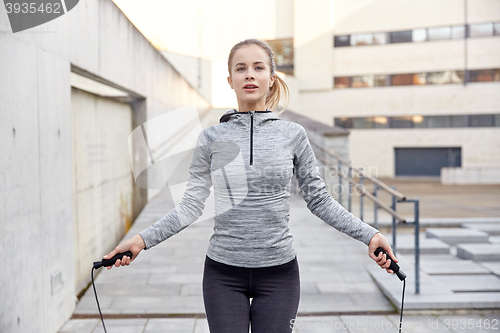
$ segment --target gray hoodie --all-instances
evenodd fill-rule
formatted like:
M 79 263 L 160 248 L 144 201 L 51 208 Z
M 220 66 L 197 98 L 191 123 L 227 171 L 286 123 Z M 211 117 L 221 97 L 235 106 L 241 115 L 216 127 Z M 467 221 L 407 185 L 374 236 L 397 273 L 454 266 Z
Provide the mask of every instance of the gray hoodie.
M 241 112 L 231 109 L 220 118 L 220 123 L 204 129 L 200 132 L 189 171 L 190 176 L 181 202 L 159 221 L 139 233 L 146 244 L 146 250 L 176 234 L 197 220 L 203 213 L 205 202 L 213 185 L 215 203 L 214 232 L 210 239 L 207 256 L 218 262 L 241 267 L 267 267 L 285 263 L 293 259 L 296 255 L 288 225 L 289 217 L 289 203 L 291 180 L 294 173 L 308 208 L 312 213 L 336 229 L 368 245 L 371 239 L 378 231 L 343 208 L 328 192 L 319 172 L 318 164 L 304 128 L 299 124 L 283 120 L 270 110 Z

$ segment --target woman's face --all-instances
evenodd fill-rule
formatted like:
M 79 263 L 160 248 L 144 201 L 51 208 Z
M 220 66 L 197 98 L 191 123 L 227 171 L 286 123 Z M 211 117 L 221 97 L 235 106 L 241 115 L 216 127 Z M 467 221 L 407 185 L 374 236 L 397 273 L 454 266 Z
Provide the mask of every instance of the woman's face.
M 270 75 L 271 70 L 267 54 L 259 45 L 251 44 L 242 47 L 236 51 L 233 57 L 231 66 L 231 75 L 227 78 L 232 89 L 234 89 L 237 96 L 239 108 L 240 112 L 255 110 L 266 110 L 265 103 L 266 97 L 271 85 L 274 83 L 276 77 Z M 256 88 L 252 89 L 244 88 L 248 84 L 253 84 Z

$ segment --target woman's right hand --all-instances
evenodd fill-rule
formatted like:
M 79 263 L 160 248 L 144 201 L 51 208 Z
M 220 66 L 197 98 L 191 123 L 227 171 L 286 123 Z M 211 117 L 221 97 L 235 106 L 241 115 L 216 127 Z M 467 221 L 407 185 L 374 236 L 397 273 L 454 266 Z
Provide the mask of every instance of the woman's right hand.
M 141 236 L 138 234 L 132 238 L 123 242 L 116 246 L 114 250 L 108 254 L 104 256 L 104 259 L 108 259 L 119 253 L 122 253 L 128 251 L 132 252 L 132 259 L 127 256 L 123 256 L 121 260 L 117 259 L 114 265 L 116 267 L 128 265 L 132 262 L 145 247 L 145 243 Z M 110 269 L 114 266 L 108 266 L 107 269 Z

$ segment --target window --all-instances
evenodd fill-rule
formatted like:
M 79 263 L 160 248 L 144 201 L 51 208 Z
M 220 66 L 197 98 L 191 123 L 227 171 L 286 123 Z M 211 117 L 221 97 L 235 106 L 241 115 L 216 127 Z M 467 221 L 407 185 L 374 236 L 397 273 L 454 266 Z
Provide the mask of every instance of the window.
M 394 75 L 391 75 L 391 85 L 395 86 L 402 85 L 412 85 L 413 83 L 413 74 L 398 74 Z
M 465 37 L 465 26 L 454 26 L 451 28 L 452 30 L 451 32 L 453 40 L 454 39 L 460 39 Z
M 469 74 L 468 82 L 490 82 L 495 81 L 500 82 L 500 68 L 495 69 L 491 69 L 471 70 L 467 72 L 460 70 L 451 70 L 439 72 L 416 73 L 394 74 L 371 74 L 348 77 L 334 77 L 334 88 L 350 88 L 373 87 L 398 86 L 407 85 L 431 85 L 454 84 L 463 84 L 465 79 L 465 74 Z
M 419 42 L 441 40 L 460 39 L 470 37 L 493 36 L 500 36 L 500 22 L 489 22 L 485 23 L 476 23 L 468 25 L 445 26 L 424 28 L 418 28 L 411 30 L 400 31 L 365 33 L 361 33 L 349 35 L 342 35 L 334 36 L 334 47 L 370 45 L 380 45 L 390 43 Z
M 402 85 L 425 85 L 426 83 L 426 73 L 420 73 L 418 74 L 399 74 L 391 75 L 391 85 L 395 86 Z
M 372 34 L 355 34 L 350 36 L 350 44 L 351 46 L 370 45 L 372 44 L 372 40 L 373 40 Z
M 451 116 L 451 127 L 466 127 L 467 125 L 467 121 L 466 116 L 460 115 L 456 116 Z
M 445 84 L 449 83 L 450 73 L 451 72 L 429 72 L 431 73 L 427 73 L 427 75 L 426 80 L 427 84 Z
M 373 84 L 373 86 L 378 87 L 382 86 L 386 86 L 387 85 L 386 82 L 387 76 L 385 75 L 374 75 Z
M 450 83 L 463 83 L 464 81 L 464 71 L 451 71 L 450 78 Z
M 401 116 L 399 117 L 391 117 L 391 127 L 394 128 L 412 128 L 413 126 L 412 116 Z
M 335 77 L 334 80 L 334 88 L 346 88 L 351 87 L 351 77 Z
M 387 43 L 386 38 L 387 40 L 387 34 L 385 33 L 374 33 L 373 36 L 373 44 L 376 45 L 385 44 Z M 499 28 L 500 30 L 500 27 Z
M 388 126 L 388 118 L 383 116 L 374 116 L 376 117 L 372 117 L 372 120 L 373 128 L 387 128 Z M 500 127 L 500 124 L 499 125 Z
M 469 27 L 469 36 L 472 37 L 492 36 L 493 34 L 493 24 L 494 23 L 490 22 L 489 23 L 471 24 Z
M 426 41 L 427 39 L 427 29 L 423 28 L 419 29 L 414 29 L 412 33 L 412 41 L 415 42 L 419 42 Z
M 412 117 L 412 121 L 415 128 L 423 128 L 427 127 L 427 117 L 424 117 L 420 115 L 415 115 L 413 116 Z
M 433 115 L 427 116 L 417 115 L 388 117 L 384 116 L 362 117 L 344 117 L 334 118 L 334 122 L 335 126 L 339 126 L 345 128 L 371 128 L 375 129 L 380 128 L 437 128 L 480 127 L 492 127 L 490 126 L 500 127 L 500 114 L 481 114 L 469 115 L 466 114 L 462 115 Z
M 451 37 L 451 27 L 432 27 L 434 28 L 429 28 L 427 29 L 428 33 L 428 40 L 439 40 L 450 39 Z
M 353 118 L 343 117 L 339 118 L 335 118 L 334 121 L 335 126 L 337 126 L 345 128 L 352 128 L 353 126 Z
M 483 127 L 494 126 L 494 119 L 492 114 L 478 114 L 474 115 L 470 115 L 470 126 L 473 127 Z
M 372 124 L 370 118 L 368 117 L 358 117 L 353 119 L 353 128 L 372 128 Z
M 486 69 L 484 70 L 471 70 L 469 76 L 469 81 L 472 82 L 488 82 L 493 81 L 494 77 L 493 76 L 494 72 L 490 69 Z
M 353 88 L 366 87 L 373 87 L 373 75 L 368 75 L 364 76 L 356 76 L 352 77 L 352 86 Z
M 412 40 L 412 31 L 410 30 L 406 30 L 408 31 L 402 31 L 390 32 L 390 43 L 394 43 L 411 42 Z
M 293 67 L 294 63 L 293 61 L 294 57 L 293 50 L 293 39 L 276 39 L 272 40 L 265 40 L 270 46 L 274 53 L 274 58 L 276 66 L 276 70 L 283 72 L 290 75 L 293 75 Z
M 342 36 L 334 36 L 334 47 L 337 47 L 350 46 L 350 36 L 348 35 L 344 35 Z
M 450 116 L 429 116 L 428 119 L 428 126 L 426 127 L 433 128 L 437 128 L 450 127 L 450 125 L 451 121 Z

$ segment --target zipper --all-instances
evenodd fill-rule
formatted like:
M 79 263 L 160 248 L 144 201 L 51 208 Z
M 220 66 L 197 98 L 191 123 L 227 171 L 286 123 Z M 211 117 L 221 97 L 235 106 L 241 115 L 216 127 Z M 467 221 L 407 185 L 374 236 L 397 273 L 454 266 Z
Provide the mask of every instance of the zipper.
M 253 165 L 253 127 L 254 111 L 249 111 L 251 116 L 250 136 L 250 165 Z

